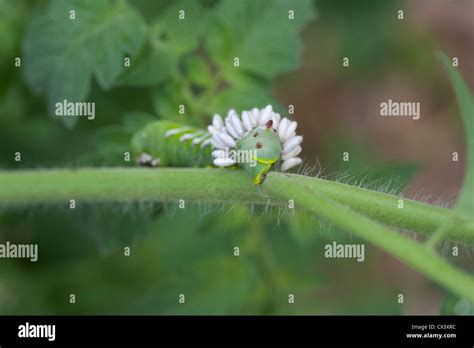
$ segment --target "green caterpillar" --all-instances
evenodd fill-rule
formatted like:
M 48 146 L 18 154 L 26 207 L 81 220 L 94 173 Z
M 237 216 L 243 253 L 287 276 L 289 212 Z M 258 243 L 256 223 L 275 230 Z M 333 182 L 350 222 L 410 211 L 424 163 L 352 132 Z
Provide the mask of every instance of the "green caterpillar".
M 225 167 L 236 166 L 244 168 L 252 180 L 254 184 L 259 185 L 264 181 L 267 173 L 272 169 L 277 169 L 285 171 L 300 164 L 302 160 L 298 156 L 302 149 L 300 145 L 303 138 L 295 134 L 297 123 L 286 118 L 281 118 L 278 113 L 273 112 L 271 105 L 261 109 L 255 108 L 249 111 L 244 111 L 240 118 L 234 110 L 230 110 L 225 119 L 218 115 L 214 115 L 213 120 L 207 131 L 185 126 L 175 122 L 165 121 L 157 121 L 150 124 L 135 134 L 132 139 L 132 146 L 133 152 L 139 164 L 153 167 L 162 166 L 189 167 L 187 166 L 204 167 L 208 166 Z
M 162 120 L 151 123 L 134 135 L 132 139 L 132 149 L 135 157 L 140 165 L 155 167 L 159 166 L 172 167 L 203 167 L 212 165 L 212 150 L 210 136 L 207 132 L 190 127 L 174 122 Z

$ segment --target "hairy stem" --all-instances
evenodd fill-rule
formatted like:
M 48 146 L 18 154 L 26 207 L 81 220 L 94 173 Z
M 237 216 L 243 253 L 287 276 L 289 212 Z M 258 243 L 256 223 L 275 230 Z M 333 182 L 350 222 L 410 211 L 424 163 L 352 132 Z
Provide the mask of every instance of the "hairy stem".
M 474 277 L 455 268 L 431 249 L 424 245 L 395 232 L 329 197 L 321 191 L 304 182 L 296 182 L 292 178 L 276 173 L 271 173 L 267 179 L 265 188 L 271 193 L 286 199 L 293 199 L 296 205 L 300 205 L 322 217 L 330 220 L 336 225 L 359 236 L 374 245 L 388 252 L 443 286 L 459 296 L 467 298 L 474 303 Z
M 153 170 L 142 168 L 131 168 L 98 169 L 86 168 L 85 169 L 23 170 L 0 172 L 0 207 L 4 207 L 56 202 L 68 203 L 71 198 L 79 202 L 84 201 L 119 201 L 142 200 L 175 201 L 180 200 L 219 203 L 230 203 L 287 205 L 289 199 L 294 200 L 296 206 L 313 212 L 331 221 L 338 226 L 353 233 L 388 252 L 457 294 L 474 301 L 474 281 L 472 277 L 453 267 L 430 247 L 431 243 L 420 244 L 389 229 L 380 223 L 433 235 L 434 244 L 444 235 L 464 241 L 473 241 L 473 222 L 463 217 L 457 217 L 456 228 L 446 227 L 453 211 L 409 200 L 404 200 L 404 209 L 398 209 L 398 197 L 320 179 L 274 172 L 270 173 L 262 187 L 255 188 L 242 171 L 219 169 L 168 168 Z M 443 230 L 442 236 L 434 232 Z
M 290 177 L 297 178 L 297 182 L 303 183 L 315 189 L 340 203 L 349 206 L 356 211 L 364 214 L 388 225 L 408 230 L 429 234 L 434 233 L 447 219 L 451 219 L 453 212 L 452 210 L 431 205 L 398 196 L 370 190 L 358 187 L 326 180 L 317 179 L 309 177 L 289 174 Z M 474 243 L 474 222 L 467 217 L 457 216 L 456 224 L 452 225 L 446 233 L 445 236 L 452 240 Z M 404 201 L 401 209 L 400 200 Z
M 263 188 L 255 188 L 241 170 L 182 168 L 166 168 L 160 169 L 138 168 L 86 168 L 82 169 L 26 170 L 0 171 L 0 206 L 12 206 L 59 202 L 67 205 L 70 199 L 78 201 L 115 201 L 152 200 L 174 202 L 180 200 L 216 203 L 230 203 L 286 205 L 288 203 L 273 195 L 269 195 Z M 300 183 L 318 191 L 330 198 L 357 211 L 388 225 L 430 235 L 436 231 L 451 215 L 451 210 L 430 205 L 411 200 L 404 199 L 403 209 L 397 208 L 400 197 L 321 179 L 289 174 L 271 173 L 270 177 L 283 176 L 290 178 L 289 184 Z M 462 242 L 474 243 L 474 221 L 460 217 L 455 225 L 446 232 L 446 238 Z M 270 187 L 272 179 L 262 185 Z M 291 199 L 298 199 L 295 193 Z
M 0 172 L 0 205 L 26 205 L 53 202 L 68 202 L 71 198 L 80 201 L 118 201 L 151 200 L 167 202 L 183 200 L 190 201 L 226 203 L 234 203 L 238 202 L 264 204 L 268 201 L 260 190 L 256 190 L 247 178 L 239 173 L 232 171 L 184 168 L 167 168 L 161 169 L 135 168 L 127 169 L 123 168 L 103 169 L 84 168 L 76 170 L 65 169 L 45 170 L 25 170 Z

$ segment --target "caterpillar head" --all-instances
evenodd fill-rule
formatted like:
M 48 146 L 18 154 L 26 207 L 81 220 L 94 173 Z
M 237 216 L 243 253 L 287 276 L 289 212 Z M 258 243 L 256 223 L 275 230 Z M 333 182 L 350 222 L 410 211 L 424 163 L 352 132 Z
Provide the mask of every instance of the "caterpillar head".
M 263 182 L 269 170 L 280 160 L 281 156 L 282 146 L 278 136 L 272 126 L 273 121 L 271 120 L 263 127 L 256 127 L 241 139 L 237 141 L 236 148 L 249 153 L 249 160 L 240 164 L 242 166 L 253 180 L 254 184 L 258 185 Z
M 272 105 L 260 110 L 255 108 L 250 111 L 243 111 L 241 118 L 234 110 L 230 110 L 227 117 L 223 120 L 219 115 L 214 115 L 212 124 L 208 128 L 212 138 L 214 165 L 222 167 L 239 165 L 244 168 L 256 185 L 260 185 L 264 180 L 269 170 L 276 168 L 285 171 L 300 164 L 302 160 L 298 156 L 302 149 L 300 145 L 303 138 L 296 135 L 296 129 L 297 123 L 286 118 L 281 118 L 278 113 L 273 112 Z

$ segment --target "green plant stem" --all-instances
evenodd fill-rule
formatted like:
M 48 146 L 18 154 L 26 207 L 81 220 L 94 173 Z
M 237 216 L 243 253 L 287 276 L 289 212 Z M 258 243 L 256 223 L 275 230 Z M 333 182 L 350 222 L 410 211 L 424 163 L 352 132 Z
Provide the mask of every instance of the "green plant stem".
M 71 198 L 78 202 L 83 201 L 115 201 L 154 200 L 166 202 L 176 202 L 181 199 L 191 202 L 262 204 L 287 206 L 287 202 L 269 195 L 261 188 L 256 188 L 241 170 L 185 168 L 164 168 L 160 169 L 138 168 L 85 168 L 79 169 L 25 170 L 0 171 L 0 206 L 12 206 L 48 203 L 68 203 Z M 405 199 L 403 209 L 397 208 L 400 197 L 321 179 L 289 174 L 271 173 L 270 178 L 278 175 L 291 178 L 291 183 L 301 183 L 322 193 L 338 202 L 385 224 L 429 235 L 435 232 L 451 214 L 451 210 Z M 459 218 L 457 224 L 446 233 L 446 238 L 461 242 L 474 243 L 474 224 L 472 220 Z M 268 186 L 267 181 L 263 186 Z
M 310 187 L 315 189 L 342 204 L 349 206 L 356 211 L 364 214 L 385 224 L 408 230 L 429 234 L 434 233 L 448 218 L 451 219 L 453 212 L 451 209 L 447 209 L 394 195 L 379 192 L 341 183 L 298 175 L 288 174 L 291 178 L 297 178 L 299 182 L 304 183 Z M 470 219 L 459 216 L 459 218 L 454 226 L 450 226 L 450 230 L 446 235 L 449 239 L 471 243 L 471 245 L 474 241 L 474 222 Z M 403 208 L 399 208 L 399 200 L 403 199 Z
M 165 168 L 161 169 L 139 168 L 124 168 L 102 169 L 83 168 L 85 169 L 24 170 L 0 172 L 0 205 L 25 205 L 63 202 L 68 204 L 70 198 L 79 201 L 119 201 L 152 200 L 167 202 L 176 202 L 182 199 L 189 201 L 225 203 L 234 203 L 238 202 L 263 204 L 268 203 L 268 199 L 262 194 L 261 190 L 257 190 L 246 177 L 234 171 L 185 168 Z
M 70 199 L 76 199 L 76 205 L 83 201 L 114 201 L 153 200 L 175 202 L 180 200 L 218 203 L 273 204 L 286 206 L 291 198 L 297 207 L 303 208 L 332 221 L 336 225 L 353 233 L 388 252 L 457 294 L 474 301 L 474 281 L 472 277 L 455 268 L 424 244 L 420 244 L 389 229 L 378 222 L 397 227 L 410 227 L 414 231 L 434 234 L 453 215 L 450 210 L 404 199 L 404 209 L 397 209 L 398 197 L 320 179 L 272 172 L 261 187 L 256 188 L 241 170 L 174 168 L 154 169 L 138 168 L 84 169 L 21 170 L 0 172 L 0 205 L 5 207 L 58 202 L 68 204 Z M 459 237 L 469 241 L 473 240 L 472 222 L 457 216 L 457 229 L 442 229 L 450 238 Z M 435 234 L 434 242 L 441 237 Z
M 426 240 L 425 245 L 427 248 L 431 249 L 435 249 L 437 245 L 443 238 L 454 225 L 455 227 L 455 212 L 453 212 L 453 218 L 450 219 L 446 219 L 432 235 Z
M 474 303 L 474 277 L 455 268 L 429 248 L 424 245 L 395 232 L 346 206 L 341 204 L 330 198 L 325 194 L 306 183 L 298 182 L 278 173 L 269 173 L 265 187 L 270 193 L 285 199 L 293 199 L 295 203 L 327 219 L 344 230 L 349 231 L 396 257 L 458 295 L 467 298 Z

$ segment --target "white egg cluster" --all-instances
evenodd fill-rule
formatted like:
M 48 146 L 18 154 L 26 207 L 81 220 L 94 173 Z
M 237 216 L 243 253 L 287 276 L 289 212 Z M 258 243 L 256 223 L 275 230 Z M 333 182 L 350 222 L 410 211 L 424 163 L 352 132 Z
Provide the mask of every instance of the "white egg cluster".
M 230 110 L 224 120 L 220 115 L 215 114 L 212 121 L 212 125 L 208 126 L 208 130 L 212 137 L 211 143 L 214 149 L 212 153 L 214 159 L 213 163 L 217 166 L 230 166 L 236 163 L 233 159 L 227 156 L 229 149 L 235 149 L 237 141 L 245 136 L 256 127 L 264 127 L 271 119 L 272 123 L 271 126 L 277 133 L 282 145 L 282 162 L 280 170 L 285 171 L 302 163 L 302 159 L 298 157 L 302 150 L 301 145 L 303 137 L 296 134 L 297 122 L 288 119 L 273 111 L 272 106 L 269 105 L 262 109 L 254 108 L 249 111 L 243 111 L 241 117 L 237 113 L 234 109 Z

